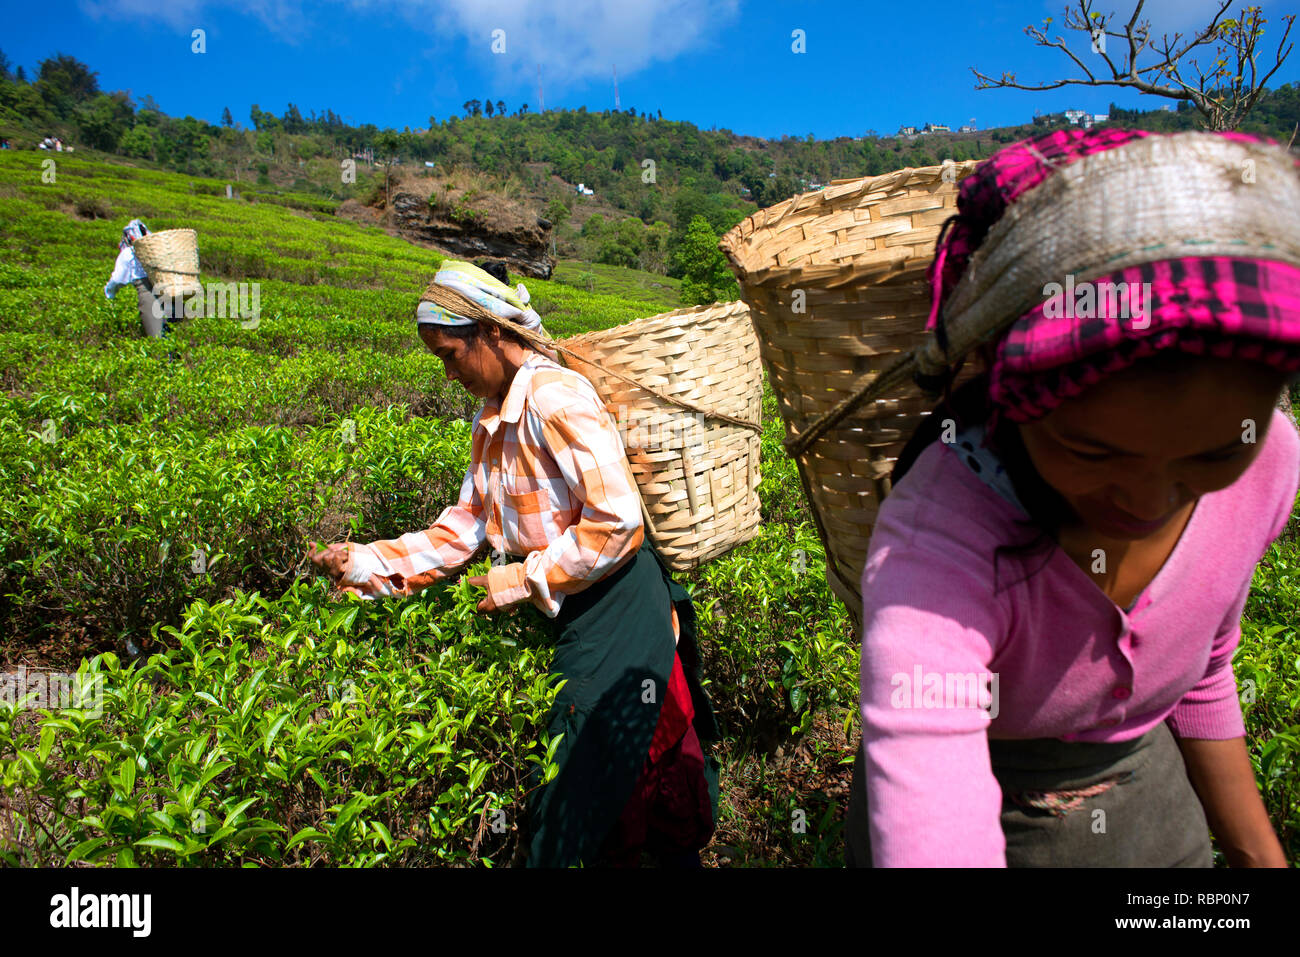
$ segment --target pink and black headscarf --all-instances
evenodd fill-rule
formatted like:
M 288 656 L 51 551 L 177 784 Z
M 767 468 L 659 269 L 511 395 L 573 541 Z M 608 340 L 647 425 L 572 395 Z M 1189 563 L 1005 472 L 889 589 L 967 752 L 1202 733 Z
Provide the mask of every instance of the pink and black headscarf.
M 932 306 L 928 327 L 935 335 L 921 372 L 935 375 L 946 366 L 952 337 L 960 353 L 979 341 L 997 343 L 990 373 L 990 395 L 997 412 L 1018 423 L 1036 420 L 1106 376 L 1163 350 L 1253 359 L 1294 374 L 1300 366 L 1300 163 L 1275 142 L 1237 133 L 1154 133 L 1106 129 L 1058 131 L 1008 147 L 983 163 L 961 183 L 957 214 L 944 225 L 930 270 Z M 1066 292 L 1087 285 L 1095 295 L 1081 307 Z

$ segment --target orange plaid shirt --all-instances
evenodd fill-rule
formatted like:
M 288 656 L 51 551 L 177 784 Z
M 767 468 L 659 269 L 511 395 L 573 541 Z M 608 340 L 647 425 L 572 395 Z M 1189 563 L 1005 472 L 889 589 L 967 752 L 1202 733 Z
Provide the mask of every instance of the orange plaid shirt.
M 640 548 L 644 534 L 640 498 L 627 467 L 623 442 L 596 391 L 585 377 L 537 354 L 520 366 L 503 401 L 487 400 L 473 422 L 471 464 L 456 505 L 445 509 L 431 528 L 394 539 L 351 545 L 339 587 L 366 597 L 409 595 L 449 576 L 470 560 L 486 539 L 497 553 L 526 556 L 523 561 L 490 568 L 487 587 L 498 607 L 530 599 L 547 617 L 557 617 L 564 595 L 579 592 L 611 572 Z

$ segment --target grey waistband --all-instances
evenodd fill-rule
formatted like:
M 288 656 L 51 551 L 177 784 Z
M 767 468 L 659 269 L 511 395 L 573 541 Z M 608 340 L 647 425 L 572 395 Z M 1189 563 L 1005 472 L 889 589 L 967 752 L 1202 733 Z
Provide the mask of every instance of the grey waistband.
M 1172 734 L 1163 722 L 1137 738 L 1119 742 L 1098 742 L 1068 741 L 1052 738 L 1024 739 L 988 739 L 991 766 L 1005 786 L 1033 787 L 1046 776 L 1052 778 L 1054 787 L 1070 787 L 1083 786 L 1141 759 L 1141 752 L 1156 744 L 1160 737 Z

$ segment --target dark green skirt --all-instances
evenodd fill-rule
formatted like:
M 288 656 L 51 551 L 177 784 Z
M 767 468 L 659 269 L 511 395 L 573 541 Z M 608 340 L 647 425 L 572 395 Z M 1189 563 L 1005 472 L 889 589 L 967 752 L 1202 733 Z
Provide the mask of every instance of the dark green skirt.
M 1006 842 L 1007 867 L 1212 867 L 1208 825 L 1201 805 L 1189 781 L 1180 749 L 1167 725 L 1163 722 L 1139 738 L 1117 743 L 1069 742 L 1057 739 L 988 740 L 992 769 L 1003 791 L 1001 826 Z M 863 748 L 860 741 L 854 769 L 850 803 L 845 828 L 846 866 L 872 867 Z
M 534 764 L 529 785 L 534 788 L 529 810 L 531 836 L 527 867 L 563 867 L 591 860 L 619 818 L 645 763 L 671 675 L 675 651 L 670 605 L 676 608 L 681 632 L 679 652 L 696 711 L 694 726 L 702 742 L 718 738 L 711 705 L 700 686 L 695 617 L 689 594 L 673 580 L 647 540 L 633 559 L 589 588 L 564 598 L 559 616 L 552 622 L 557 647 L 552 670 L 567 679 L 548 717 L 549 735 L 565 735 L 554 756 L 560 772 L 551 782 L 541 787 L 541 768 Z M 714 759 L 706 754 L 706 772 L 716 820 L 717 768 Z

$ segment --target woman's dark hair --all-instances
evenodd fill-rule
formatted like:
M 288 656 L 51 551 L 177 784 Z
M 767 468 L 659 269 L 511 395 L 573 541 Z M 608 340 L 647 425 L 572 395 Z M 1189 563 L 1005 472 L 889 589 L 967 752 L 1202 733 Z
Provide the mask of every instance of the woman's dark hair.
M 1026 534 L 1020 543 L 999 546 L 994 550 L 995 593 L 1040 571 L 1051 557 L 1057 545 L 1061 527 L 1074 516 L 1073 508 L 1037 473 L 1023 444 L 1016 423 L 1001 415 L 986 443 L 1002 463 L 1020 501 L 1028 514 L 1028 519 L 1017 523 Z M 926 448 L 941 436 L 950 419 L 959 429 L 989 421 L 991 410 L 988 373 L 981 373 L 949 393 L 918 426 L 896 462 L 891 475 L 891 486 L 900 481 Z M 1001 565 L 1002 559 L 1026 560 L 1040 556 L 1041 561 L 1019 578 L 1002 584 Z
M 474 264 L 504 284 L 509 285 L 509 280 L 506 262 L 483 260 Z

